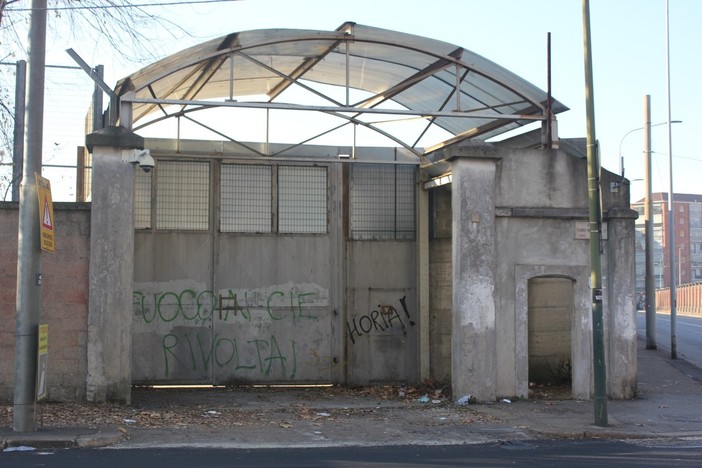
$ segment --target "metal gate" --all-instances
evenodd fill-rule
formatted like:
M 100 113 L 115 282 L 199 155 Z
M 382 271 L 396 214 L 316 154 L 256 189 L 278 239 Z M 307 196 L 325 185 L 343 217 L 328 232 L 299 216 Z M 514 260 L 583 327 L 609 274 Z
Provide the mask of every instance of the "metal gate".
M 159 160 L 157 170 L 150 174 L 137 173 L 133 346 L 133 383 L 211 384 L 310 382 L 324 383 L 332 381 L 332 318 L 329 295 L 331 274 L 330 235 L 328 227 L 328 167 L 261 164 L 246 164 L 194 159 L 190 160 Z
M 348 168 L 340 164 L 258 163 L 199 158 L 161 158 L 156 171 L 136 174 L 134 302 L 132 369 L 133 384 L 173 384 L 362 383 L 376 381 L 407 381 L 416 375 L 416 328 L 413 219 L 379 239 L 367 230 L 355 239 L 344 234 L 345 216 L 348 224 L 348 202 L 344 203 L 344 184 L 348 184 Z M 364 331 L 375 311 L 388 327 L 370 329 L 356 336 L 351 328 L 355 322 Z M 410 196 L 414 196 L 414 167 L 409 167 L 412 179 Z M 387 193 L 376 195 L 386 203 Z M 414 202 L 404 211 L 414 211 Z

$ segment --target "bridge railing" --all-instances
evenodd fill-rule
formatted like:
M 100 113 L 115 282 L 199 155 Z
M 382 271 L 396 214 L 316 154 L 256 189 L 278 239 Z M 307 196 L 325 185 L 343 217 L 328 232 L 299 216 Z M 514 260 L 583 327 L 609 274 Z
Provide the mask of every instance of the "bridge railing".
M 676 286 L 677 307 L 676 308 L 677 313 L 691 315 L 702 315 L 702 282 L 699 282 Z M 670 311 L 670 288 L 663 288 L 656 290 L 656 311 L 661 312 Z

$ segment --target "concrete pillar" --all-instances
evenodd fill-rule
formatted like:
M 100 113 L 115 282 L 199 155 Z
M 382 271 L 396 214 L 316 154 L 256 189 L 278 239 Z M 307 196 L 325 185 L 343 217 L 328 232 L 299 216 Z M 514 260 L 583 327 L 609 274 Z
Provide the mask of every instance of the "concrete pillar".
M 606 270 L 608 294 L 606 294 L 605 323 L 606 334 L 605 338 L 607 362 L 606 366 L 607 376 L 608 396 L 613 399 L 629 399 L 636 396 L 637 350 L 635 275 L 635 244 L 634 246 L 636 212 L 627 208 L 611 209 L 607 210 Z
M 495 186 L 496 166 L 499 160 L 498 152 L 489 146 L 452 149 L 448 159 L 452 162 L 452 180 L 453 250 L 452 377 L 453 395 L 457 399 L 469 394 L 479 401 L 494 401 L 496 394 L 495 270 L 496 262 L 495 233 Z
M 131 340 L 134 236 L 133 209 L 134 166 L 126 161 L 136 149 L 143 149 L 143 138 L 122 127 L 110 126 L 86 136 L 86 145 L 93 155 L 92 166 L 92 191 L 90 247 L 89 301 L 86 392 L 88 401 L 129 403 L 131 396 Z
M 430 293 L 429 289 L 430 285 L 429 274 L 430 270 L 429 261 L 429 196 L 428 192 L 419 186 L 417 200 L 418 209 L 417 214 L 417 278 L 419 321 L 419 381 L 423 382 L 431 378 L 431 372 L 430 319 Z

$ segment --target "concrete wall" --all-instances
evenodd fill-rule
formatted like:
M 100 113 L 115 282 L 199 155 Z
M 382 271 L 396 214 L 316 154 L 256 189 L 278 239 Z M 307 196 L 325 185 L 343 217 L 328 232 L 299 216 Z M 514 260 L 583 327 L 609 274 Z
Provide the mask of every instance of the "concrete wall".
M 490 400 L 498 396 L 527 396 L 528 390 L 528 282 L 533 277 L 552 276 L 568 278 L 574 281 L 574 297 L 571 340 L 573 395 L 578 398 L 588 398 L 592 395 L 591 302 L 589 280 L 589 237 L 581 238 L 577 224 L 587 220 L 586 161 L 555 150 L 529 150 L 472 146 L 448 150 L 448 157 L 453 159 L 453 192 L 453 204 L 454 314 L 453 349 L 463 353 L 459 360 L 471 360 L 453 368 L 454 395 L 471 394 L 479 399 Z M 628 208 L 628 192 L 607 192 L 603 194 L 606 225 L 611 229 L 604 243 L 603 278 L 607 308 L 608 378 L 610 397 L 627 398 L 635 394 L 635 342 L 633 268 L 633 214 Z M 485 232 L 494 231 L 494 242 L 478 232 L 471 238 L 470 225 L 492 223 Z M 489 295 L 481 301 L 472 300 L 480 294 L 476 287 L 494 298 L 494 312 L 489 305 Z M 602 187 L 609 188 L 610 175 L 603 170 Z M 489 256 L 494 255 L 494 281 L 487 272 L 491 262 Z M 457 259 L 469 267 L 457 271 L 455 263 Z M 494 217 L 485 207 L 494 205 Z M 486 171 L 491 164 L 495 172 Z M 489 325 L 494 319 L 494 331 Z M 457 321 L 463 331 L 456 329 Z M 465 370 L 457 376 L 457 369 Z M 461 288 L 457 298 L 456 287 Z
M 452 164 L 452 187 L 453 247 L 452 256 L 453 272 L 452 365 L 452 385 L 455 398 L 460 398 L 470 395 L 480 401 L 492 401 L 496 398 L 495 375 L 496 369 L 504 364 L 497 361 L 497 330 L 505 327 L 497 322 L 498 311 L 496 298 L 502 294 L 497 283 L 496 267 L 498 259 L 495 213 L 495 179 L 498 160 L 492 152 L 480 150 L 473 158 L 456 158 Z
M 286 241 L 241 236 L 233 243 L 212 244 L 213 232 L 198 240 L 189 233 L 137 234 L 135 284 L 196 280 L 205 288 L 276 286 L 292 281 L 321 285 L 323 302 L 312 304 L 330 314 L 324 355 L 325 379 L 337 382 L 369 382 L 411 380 L 418 375 L 417 339 L 419 326 L 429 326 L 430 377 L 439 381 L 454 379 L 454 394 L 469 393 L 482 399 L 528 394 L 528 283 L 531 278 L 553 276 L 572 279 L 574 288 L 572 331 L 573 395 L 585 399 L 592 395 L 591 302 L 589 282 L 589 241 L 577 234 L 577 224 L 587 220 L 585 161 L 557 151 L 459 148 L 453 155 L 462 162 L 460 170 L 454 171 L 454 185 L 433 190 L 430 211 L 432 222 L 429 256 L 430 323 L 417 321 L 415 242 L 347 242 L 343 232 L 343 185 L 338 171 L 332 170 L 330 207 L 333 220 L 329 235 L 313 239 L 307 248 L 302 237 L 286 247 Z M 49 325 L 49 399 L 73 400 L 86 398 L 90 229 L 89 205 L 56 205 L 57 253 L 43 255 L 43 318 Z M 628 191 L 603 191 L 606 231 L 603 262 L 608 390 L 612 398 L 628 398 L 636 394 L 633 218 L 628 206 Z M 0 246 L 0 350 L 6 358 L 0 362 L 0 398 L 11 401 L 13 389 L 17 230 L 17 206 L 7 202 L 0 206 L 0 234 L 5 241 Z M 370 332 L 352 344 L 348 332 L 354 319 L 372 323 L 372 312 L 380 306 L 392 306 L 404 321 L 373 336 Z M 225 263 L 193 263 L 194 257 L 211 257 L 216 250 Z M 241 264 L 251 263 L 243 254 L 255 251 L 260 268 L 242 269 Z M 470 230 L 480 223 L 489 224 L 486 237 Z M 260 242 L 274 244 L 270 258 L 263 255 Z M 456 284 L 468 286 L 459 291 L 460 315 L 456 315 Z M 604 172 L 603 187 L 616 177 Z M 407 316 L 398 300 L 405 296 Z M 315 261 L 299 263 L 300 254 Z M 475 282 L 474 269 L 485 274 Z M 456 204 L 456 190 L 465 194 Z
M 396 162 L 404 159 L 394 148 L 365 148 L 358 151 L 356 161 L 335 158 L 340 148 L 309 146 L 297 148 L 292 159 L 276 158 L 270 165 L 312 165 L 328 168 L 328 231 L 322 234 L 242 233 L 219 233 L 219 206 L 211 211 L 209 230 L 198 231 L 145 229 L 135 232 L 133 359 L 133 381 L 140 383 L 404 383 L 416 381 L 419 374 L 418 331 L 420 323 L 417 296 L 417 243 L 412 240 L 354 240 L 349 238 L 350 175 L 354 162 L 373 161 Z M 156 178 L 159 160 L 206 160 L 211 161 L 210 200 L 219 200 L 219 164 L 243 158 L 240 147 L 209 142 L 183 142 L 179 153 L 167 141 L 151 140 L 145 142 L 157 159 Z M 297 317 L 292 317 L 289 309 L 300 293 L 304 299 Z M 257 365 L 262 355 L 273 367 Z
M 42 300 L 41 323 L 49 324 L 48 385 L 48 400 L 72 401 L 85 399 L 85 381 L 87 362 L 88 283 L 90 207 L 86 204 L 54 203 L 55 220 L 56 253 L 42 253 Z M 0 401 L 13 401 L 15 347 L 15 302 L 17 266 L 17 240 L 18 204 L 0 202 L 0 265 L 0 353 L 3 357 L 0 362 Z
M 348 287 L 346 292 L 348 302 L 346 326 L 347 366 L 347 383 L 355 385 L 381 383 L 414 383 L 418 375 L 418 312 L 416 296 L 416 277 L 415 256 L 416 246 L 414 242 L 380 241 L 355 241 L 348 243 Z
M 452 275 L 451 208 L 451 191 L 446 187 L 431 190 L 430 208 L 431 224 L 429 248 L 429 287 L 430 309 L 429 325 L 430 347 L 430 378 L 440 382 L 450 382 L 451 378 L 452 299 Z

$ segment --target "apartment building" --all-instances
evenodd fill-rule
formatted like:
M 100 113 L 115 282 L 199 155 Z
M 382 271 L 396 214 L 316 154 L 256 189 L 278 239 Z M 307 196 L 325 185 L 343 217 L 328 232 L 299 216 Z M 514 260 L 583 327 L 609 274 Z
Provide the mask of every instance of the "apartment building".
M 673 214 L 675 226 L 675 254 L 674 265 L 677 285 L 702 281 L 702 195 L 675 193 L 674 198 Z M 670 258 L 670 244 L 668 240 L 668 193 L 657 192 L 652 194 L 653 207 L 654 267 L 654 275 L 657 288 L 665 288 L 670 286 L 671 263 Z M 636 290 L 642 293 L 645 289 L 645 239 L 644 198 L 631 205 L 639 214 L 636 224 Z

